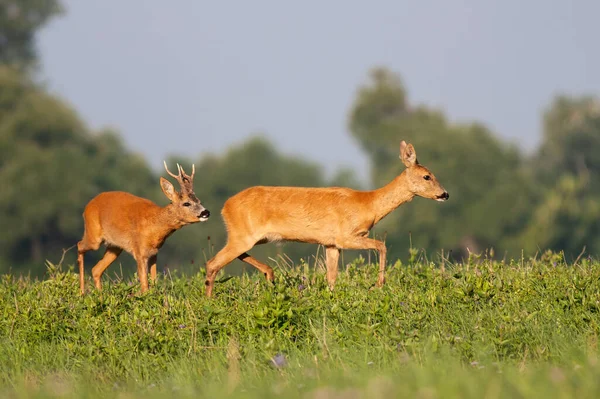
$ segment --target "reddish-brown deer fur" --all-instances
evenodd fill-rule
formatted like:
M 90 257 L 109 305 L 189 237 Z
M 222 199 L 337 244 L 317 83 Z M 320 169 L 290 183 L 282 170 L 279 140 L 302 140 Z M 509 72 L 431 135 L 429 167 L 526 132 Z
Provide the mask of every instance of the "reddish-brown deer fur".
M 407 168 L 386 186 L 372 191 L 359 191 L 347 188 L 332 187 L 328 188 L 273 187 L 258 186 L 249 188 L 227 199 L 221 212 L 228 232 L 228 243 L 207 264 L 206 295 L 211 297 L 217 273 L 231 261 L 237 258 L 253 266 L 262 272 L 270 282 L 274 279 L 273 269 L 245 253 L 255 245 L 280 240 L 320 244 L 326 247 L 327 281 L 333 290 L 338 271 L 338 257 L 341 249 L 376 249 L 380 256 L 378 286 L 384 285 L 384 271 L 386 259 L 386 248 L 383 242 L 367 237 L 372 227 L 397 207 L 417 196 L 442 201 L 448 200 L 449 195 L 429 170 L 418 163 L 414 147 L 402 141 L 400 145 L 400 157 Z
M 97 250 L 104 243 L 107 247 L 104 256 L 92 269 L 92 274 L 96 288 L 100 290 L 102 274 L 124 249 L 135 258 L 142 292 L 146 292 L 148 288 L 147 272 L 150 267 L 150 276 L 153 282 L 156 278 L 156 270 L 157 254 L 167 238 L 175 231 L 188 224 L 206 221 L 211 213 L 203 207 L 199 199 L 195 196 L 193 188 L 194 165 L 191 176 L 186 174 L 181 166 L 177 165 L 179 174 L 175 175 L 169 171 L 165 161 L 164 165 L 167 172 L 179 182 L 182 191 L 178 192 L 169 181 L 161 177 L 160 184 L 163 192 L 171 202 L 166 207 L 161 207 L 149 200 L 122 191 L 105 192 L 98 195 L 87 204 L 83 214 L 85 230 L 82 240 L 78 242 L 78 259 L 81 294 L 85 293 L 84 280 L 84 254 L 90 250 Z

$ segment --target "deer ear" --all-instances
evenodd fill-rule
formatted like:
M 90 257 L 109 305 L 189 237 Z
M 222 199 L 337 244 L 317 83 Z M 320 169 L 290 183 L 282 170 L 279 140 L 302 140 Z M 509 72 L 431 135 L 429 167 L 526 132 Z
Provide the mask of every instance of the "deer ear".
M 173 185 L 166 179 L 162 177 L 160 179 L 160 184 L 163 192 L 168 199 L 172 202 L 176 199 L 176 191 Z
M 400 145 L 400 158 L 407 168 L 413 167 L 414 165 L 418 163 L 415 150 L 412 144 L 407 144 L 403 140 Z
M 400 154 L 402 155 L 403 152 L 407 145 L 407 144 L 403 139 L 400 144 Z

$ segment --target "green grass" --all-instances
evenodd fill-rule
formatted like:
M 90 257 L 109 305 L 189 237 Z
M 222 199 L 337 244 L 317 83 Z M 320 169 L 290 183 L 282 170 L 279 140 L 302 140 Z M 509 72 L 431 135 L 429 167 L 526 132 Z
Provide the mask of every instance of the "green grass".
M 441 267 L 427 263 L 389 265 L 386 284 L 382 289 L 372 288 L 377 276 L 377 265 L 366 265 L 360 260 L 341 270 L 334 293 L 328 291 L 323 272 L 304 265 L 276 268 L 277 280 L 273 288 L 259 274 L 225 279 L 215 286 L 215 299 L 205 299 L 203 271 L 195 276 L 163 276 L 147 295 L 140 295 L 137 280 L 106 282 L 102 293 L 91 289 L 84 298 L 78 295 L 78 276 L 51 266 L 47 280 L 36 281 L 4 275 L 0 284 L 0 396 L 5 397 L 190 397 L 294 398 L 485 397 L 600 397 L 600 368 L 597 344 L 600 327 L 600 263 L 587 259 L 568 266 L 558 254 L 546 254 L 539 260 L 504 262 L 480 261 Z M 272 362 L 276 355 L 286 363 L 277 368 Z

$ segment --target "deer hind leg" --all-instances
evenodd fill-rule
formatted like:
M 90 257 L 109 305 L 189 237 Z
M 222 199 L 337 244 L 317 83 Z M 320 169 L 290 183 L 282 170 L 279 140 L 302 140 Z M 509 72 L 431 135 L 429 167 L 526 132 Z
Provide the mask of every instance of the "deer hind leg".
M 337 247 L 327 247 L 326 250 L 327 279 L 330 290 L 333 291 L 338 273 L 338 262 L 340 251 Z
M 337 241 L 336 243 L 338 248 L 349 249 L 365 249 L 378 250 L 380 259 L 379 264 L 379 272 L 377 284 L 378 287 L 383 287 L 385 280 L 384 272 L 385 274 L 386 254 L 386 248 L 383 242 L 365 237 L 346 237 Z
M 259 261 L 255 258 L 251 256 L 247 253 L 243 253 L 237 258 L 251 265 L 263 273 L 266 279 L 271 282 L 274 282 L 274 273 L 273 269 L 269 266 Z
M 82 296 L 85 292 L 84 269 L 84 254 L 91 250 L 98 250 L 102 242 L 100 239 L 92 240 L 86 228 L 86 231 L 81 241 L 78 242 L 77 246 L 78 250 L 78 254 L 77 258 L 79 271 L 80 289 Z
M 234 241 L 228 240 L 227 244 L 211 259 L 206 263 L 206 279 L 205 283 L 206 289 L 206 296 L 211 298 L 215 279 L 219 271 L 236 258 L 240 256 L 252 247 L 252 244 L 246 244 L 241 241 Z
M 105 253 L 103 257 L 92 269 L 92 274 L 95 285 L 98 290 L 101 290 L 101 278 L 106 269 L 107 269 L 121 253 L 123 249 L 116 247 L 112 246 L 108 246 Z

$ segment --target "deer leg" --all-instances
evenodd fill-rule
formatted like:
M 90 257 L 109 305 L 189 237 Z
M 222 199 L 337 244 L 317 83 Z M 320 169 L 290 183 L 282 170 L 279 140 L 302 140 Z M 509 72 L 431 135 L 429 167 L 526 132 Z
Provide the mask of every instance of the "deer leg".
M 81 295 L 85 295 L 85 291 L 84 270 L 84 257 L 85 251 L 78 251 L 78 256 L 77 260 L 78 260 L 79 271 L 79 275 L 80 289 Z
M 221 251 L 220 251 L 211 259 L 207 262 L 206 269 L 206 279 L 205 283 L 206 289 L 206 296 L 211 298 L 214 285 L 214 283 L 217 273 L 224 267 L 252 247 L 252 245 L 248 246 L 244 244 L 243 248 L 239 243 L 233 244 L 229 241 Z
M 156 273 L 157 265 L 157 255 L 154 255 L 150 257 L 148 262 L 150 266 L 149 268 L 150 272 L 150 279 L 153 284 L 157 283 L 156 282 L 157 271 Z
M 336 242 L 338 248 L 349 249 L 367 249 L 378 250 L 380 259 L 379 264 L 379 272 L 377 284 L 378 288 L 384 286 L 385 279 L 384 275 L 386 259 L 386 248 L 383 242 L 365 237 L 346 237 Z
M 242 255 L 238 256 L 238 260 L 239 259 L 251 265 L 263 273 L 266 279 L 271 282 L 274 282 L 274 273 L 273 269 L 269 266 L 259 261 L 251 256 L 247 253 L 243 253 Z
M 84 233 L 82 239 L 77 243 L 78 253 L 77 261 L 78 261 L 80 285 L 80 289 L 82 296 L 85 292 L 84 269 L 84 255 L 87 251 L 94 250 L 94 251 L 99 249 L 102 243 L 102 232 L 98 223 L 93 223 L 94 220 L 90 221 L 84 215 Z
M 137 265 L 137 269 L 138 275 L 140 282 L 141 288 L 141 292 L 144 293 L 148 291 L 148 274 L 149 258 L 145 256 L 136 256 Z
M 123 249 L 116 247 L 110 246 L 106 248 L 106 251 L 103 257 L 92 269 L 92 274 L 96 288 L 101 291 L 101 278 L 104 272 L 121 253 Z
M 77 258 L 79 270 L 80 290 L 82 295 L 85 294 L 84 268 L 84 254 L 91 249 L 87 243 L 84 236 L 84 239 L 78 242 L 77 246 L 78 248 L 78 256 Z
M 327 247 L 326 250 L 327 279 L 330 290 L 333 290 L 338 273 L 338 262 L 340 251 L 337 247 Z

